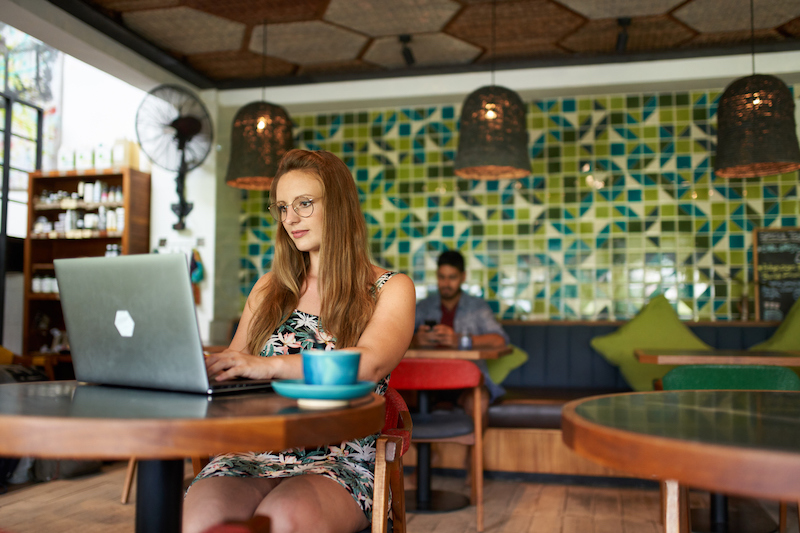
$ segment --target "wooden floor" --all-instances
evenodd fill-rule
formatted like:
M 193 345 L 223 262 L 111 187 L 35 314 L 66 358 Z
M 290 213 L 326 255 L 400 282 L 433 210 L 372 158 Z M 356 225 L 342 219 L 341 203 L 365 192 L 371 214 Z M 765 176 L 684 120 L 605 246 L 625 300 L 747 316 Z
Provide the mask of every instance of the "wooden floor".
M 630 488 L 606 488 L 514 481 L 487 480 L 485 500 L 485 532 L 490 533 L 659 533 L 664 531 L 659 521 L 659 494 L 657 490 Z M 24 486 L 12 486 L 12 491 L 0 496 L 0 526 L 12 533 L 39 533 L 43 532 L 78 533 L 134 532 L 135 491 L 129 504 L 120 504 L 120 497 L 125 471 L 124 462 L 105 466 L 103 473 L 70 480 L 55 481 Z M 475 509 L 471 507 L 460 511 L 442 514 L 408 514 L 408 533 L 474 533 Z M 434 476 L 434 488 L 469 493 L 463 478 Z M 702 494 L 693 494 L 693 505 L 704 505 Z M 770 514 L 777 515 L 777 506 L 766 505 Z M 798 531 L 795 519 L 789 531 Z M 191 475 L 187 464 L 187 476 Z

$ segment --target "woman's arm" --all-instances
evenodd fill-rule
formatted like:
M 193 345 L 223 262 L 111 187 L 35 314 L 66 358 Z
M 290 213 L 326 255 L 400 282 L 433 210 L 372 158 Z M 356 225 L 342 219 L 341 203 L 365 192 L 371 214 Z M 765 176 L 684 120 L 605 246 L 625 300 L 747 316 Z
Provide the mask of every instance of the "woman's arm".
M 355 348 L 362 352 L 358 380 L 377 381 L 389 374 L 399 363 L 409 346 L 414 332 L 415 304 L 415 291 L 413 281 L 404 274 L 396 274 L 380 290 L 374 314 L 368 323 Z
M 259 279 L 251 291 L 243 310 L 236 332 L 228 348 L 222 352 L 210 355 L 205 359 L 209 375 L 220 381 L 240 377 L 245 377 L 253 379 L 267 379 L 271 378 L 288 379 L 302 379 L 302 363 L 299 355 L 286 355 L 266 358 L 259 355 L 252 355 L 248 347 L 248 336 L 251 322 L 254 316 L 254 311 L 260 307 L 263 297 L 263 289 L 272 274 L 268 273 Z

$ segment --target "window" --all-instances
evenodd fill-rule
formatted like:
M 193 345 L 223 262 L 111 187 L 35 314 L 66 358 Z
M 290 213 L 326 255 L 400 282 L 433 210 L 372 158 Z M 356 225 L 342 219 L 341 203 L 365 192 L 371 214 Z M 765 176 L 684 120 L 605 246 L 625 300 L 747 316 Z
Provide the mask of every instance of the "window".
M 44 106 L 53 100 L 54 73 L 59 66 L 60 52 L 7 25 L 0 23 L 0 173 L 4 190 L 8 189 L 8 198 L 2 198 L 7 218 L 1 232 L 8 236 L 24 238 L 27 233 L 27 173 L 42 167 Z

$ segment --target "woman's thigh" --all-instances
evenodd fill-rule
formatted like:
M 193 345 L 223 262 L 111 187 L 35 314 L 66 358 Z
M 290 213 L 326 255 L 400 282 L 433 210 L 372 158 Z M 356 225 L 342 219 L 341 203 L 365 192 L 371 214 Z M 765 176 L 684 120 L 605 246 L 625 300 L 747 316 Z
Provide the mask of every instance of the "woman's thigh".
M 269 516 L 271 520 L 271 533 L 312 532 L 319 533 L 354 533 L 365 528 L 370 524 L 366 516 L 349 491 L 332 479 L 319 475 L 308 474 L 284 479 L 262 502 L 256 510 L 256 514 Z
M 183 508 L 183 533 L 195 533 L 200 532 L 213 525 L 231 521 L 245 521 L 251 518 L 260 504 L 273 489 L 281 483 L 282 479 L 269 479 L 250 477 L 219 476 L 206 478 L 196 482 L 191 486 L 186 495 Z

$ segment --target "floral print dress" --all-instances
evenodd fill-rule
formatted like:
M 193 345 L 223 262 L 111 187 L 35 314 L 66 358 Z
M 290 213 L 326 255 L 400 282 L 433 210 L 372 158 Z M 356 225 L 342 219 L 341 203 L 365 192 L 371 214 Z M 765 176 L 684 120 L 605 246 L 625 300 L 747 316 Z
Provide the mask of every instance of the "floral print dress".
M 374 434 L 362 439 L 343 442 L 336 446 L 325 446 L 314 449 L 297 448 L 278 452 L 254 452 L 217 455 L 198 475 L 194 481 L 210 477 L 225 476 L 274 478 L 283 478 L 306 474 L 318 474 L 332 479 L 347 489 L 371 522 L 375 459 L 375 446 L 378 435 Z M 298 353 L 302 350 L 311 348 L 331 350 L 335 348 L 335 339 L 321 329 L 318 316 L 295 310 L 285 322 L 281 324 L 267 342 L 260 355 L 264 357 Z M 397 272 L 387 272 L 380 276 L 375 285 L 375 294 Z M 375 392 L 383 395 L 387 389 L 388 375 L 377 383 Z

